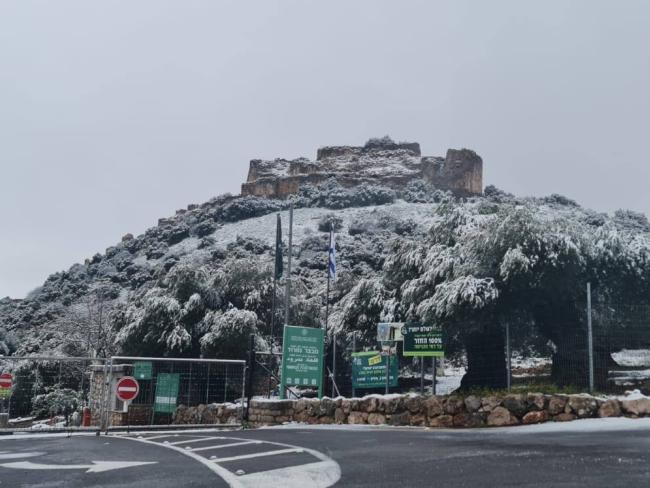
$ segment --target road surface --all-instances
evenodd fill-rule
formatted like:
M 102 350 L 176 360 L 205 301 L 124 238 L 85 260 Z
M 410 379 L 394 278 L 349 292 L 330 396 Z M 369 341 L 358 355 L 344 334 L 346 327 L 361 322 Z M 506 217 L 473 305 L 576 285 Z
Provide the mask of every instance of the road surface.
M 209 487 L 350 487 L 474 487 L 479 486 L 564 487 L 622 487 L 650 485 L 650 423 L 638 421 L 608 423 L 596 420 L 563 425 L 544 425 L 528 428 L 464 430 L 436 430 L 388 428 L 312 428 L 308 427 L 274 428 L 244 431 L 209 431 L 135 434 L 102 436 L 75 435 L 71 437 L 54 435 L 0 437 L 0 487 Z

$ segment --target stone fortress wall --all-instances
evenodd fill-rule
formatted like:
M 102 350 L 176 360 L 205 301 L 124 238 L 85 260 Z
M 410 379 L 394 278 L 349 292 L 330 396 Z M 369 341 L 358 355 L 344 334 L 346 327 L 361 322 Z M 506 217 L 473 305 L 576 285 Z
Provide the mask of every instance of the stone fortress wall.
M 396 143 L 386 137 L 381 139 L 372 139 L 363 146 L 328 146 L 318 149 L 316 160 L 312 161 L 306 158 L 265 160 L 256 159 L 251 161 L 247 181 L 242 185 L 241 196 L 256 196 L 274 198 L 284 198 L 299 191 L 302 186 L 309 185 L 316 186 L 334 177 L 340 185 L 346 187 L 353 187 L 363 183 L 377 184 L 394 188 L 403 188 L 411 181 L 422 180 L 441 190 L 448 190 L 459 196 L 468 196 L 481 194 L 483 190 L 482 171 L 483 163 L 481 157 L 469 149 L 449 149 L 445 157 L 422 156 L 419 143 Z

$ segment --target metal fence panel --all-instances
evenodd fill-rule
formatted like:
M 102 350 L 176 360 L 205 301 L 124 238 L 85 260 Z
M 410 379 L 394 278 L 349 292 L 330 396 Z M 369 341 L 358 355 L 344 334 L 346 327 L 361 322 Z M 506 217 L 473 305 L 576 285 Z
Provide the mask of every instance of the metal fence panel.
M 104 398 L 103 384 L 99 383 L 99 389 L 93 389 L 97 372 L 104 370 L 106 361 L 101 359 L 78 357 L 33 356 L 27 357 L 0 357 L 0 369 L 3 374 L 11 374 L 13 388 L 0 390 L 0 428 L 14 430 L 50 430 L 80 428 L 98 428 L 99 420 L 103 416 Z M 84 411 L 87 416 L 84 423 Z
M 107 415 L 105 428 L 140 426 L 169 426 L 173 424 L 192 425 L 214 425 L 219 424 L 240 425 L 242 420 L 245 388 L 245 361 L 237 360 L 128 357 L 111 357 L 108 369 L 106 409 Z M 138 381 L 140 390 L 138 396 L 127 405 L 118 399 L 115 393 L 119 379 L 130 375 Z

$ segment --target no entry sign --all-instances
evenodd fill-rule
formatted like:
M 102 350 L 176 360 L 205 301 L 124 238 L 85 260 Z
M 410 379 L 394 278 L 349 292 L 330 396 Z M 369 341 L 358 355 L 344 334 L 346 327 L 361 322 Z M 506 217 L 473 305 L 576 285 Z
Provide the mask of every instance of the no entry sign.
M 0 388 L 8 389 L 12 388 L 13 384 L 13 378 L 12 374 L 8 373 L 4 373 L 0 375 Z
M 128 376 L 120 379 L 117 384 L 116 389 L 116 394 L 117 398 L 124 402 L 130 401 L 137 397 L 139 390 L 139 384 L 137 380 L 132 377 Z

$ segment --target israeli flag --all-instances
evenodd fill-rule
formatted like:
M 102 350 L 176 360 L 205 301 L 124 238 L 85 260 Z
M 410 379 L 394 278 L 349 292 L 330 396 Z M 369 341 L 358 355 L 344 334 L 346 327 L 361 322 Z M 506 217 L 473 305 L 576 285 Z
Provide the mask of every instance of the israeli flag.
M 334 281 L 336 281 L 336 256 L 335 237 L 334 233 L 331 229 L 330 234 L 329 252 L 328 265 L 328 276 Z

